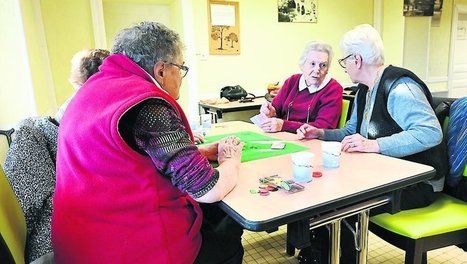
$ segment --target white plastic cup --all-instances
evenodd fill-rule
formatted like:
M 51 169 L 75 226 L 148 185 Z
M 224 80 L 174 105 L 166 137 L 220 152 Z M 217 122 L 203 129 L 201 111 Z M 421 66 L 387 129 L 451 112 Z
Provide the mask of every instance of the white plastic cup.
M 212 119 L 211 114 L 202 114 L 201 117 L 201 124 L 202 128 L 207 129 L 211 128 L 212 124 Z
M 312 179 L 313 167 L 313 159 L 315 155 L 313 153 L 309 152 L 298 152 L 296 153 L 292 153 L 291 156 L 292 160 L 293 178 L 294 181 L 300 183 L 306 183 L 311 181 Z
M 191 128 L 191 130 L 195 132 L 199 132 L 201 129 L 200 117 L 199 115 L 189 116 L 189 124 Z
M 326 168 L 336 168 L 340 166 L 340 158 L 342 146 L 341 142 L 330 141 L 328 142 L 322 142 L 321 144 L 322 152 L 323 166 Z

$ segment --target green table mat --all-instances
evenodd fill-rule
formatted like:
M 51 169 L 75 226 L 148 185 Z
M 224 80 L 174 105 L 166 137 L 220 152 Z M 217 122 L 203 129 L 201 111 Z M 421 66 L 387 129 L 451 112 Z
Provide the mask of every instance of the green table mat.
M 243 148 L 241 162 L 246 162 L 254 160 L 266 158 L 307 150 L 309 148 L 284 141 L 285 145 L 284 149 L 271 149 L 272 142 L 277 141 L 282 141 L 282 140 L 264 135 L 253 132 L 245 131 L 243 132 L 232 133 L 212 136 L 206 136 L 203 144 L 207 144 L 212 143 L 221 139 L 227 136 L 235 136 L 239 137 L 242 142 L 244 142 L 244 146 Z

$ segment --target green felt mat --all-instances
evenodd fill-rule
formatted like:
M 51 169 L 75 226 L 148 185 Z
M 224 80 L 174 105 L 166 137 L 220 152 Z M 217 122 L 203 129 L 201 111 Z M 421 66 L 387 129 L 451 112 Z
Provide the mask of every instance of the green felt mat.
M 272 142 L 279 141 L 282 140 L 278 139 L 264 135 L 253 132 L 244 131 L 246 132 L 241 132 L 225 134 L 213 136 L 205 136 L 205 144 L 212 143 L 221 139 L 227 136 L 233 135 L 239 137 L 244 144 L 241 162 L 245 162 L 260 159 L 292 153 L 306 150 L 309 148 L 288 142 L 285 142 L 285 149 L 271 149 Z

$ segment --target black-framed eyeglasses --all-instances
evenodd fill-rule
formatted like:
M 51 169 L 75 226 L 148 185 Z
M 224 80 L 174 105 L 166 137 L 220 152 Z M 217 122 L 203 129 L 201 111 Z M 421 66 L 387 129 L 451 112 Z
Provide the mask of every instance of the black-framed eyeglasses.
M 354 55 L 352 54 L 350 54 L 345 57 L 338 60 L 339 65 L 343 68 L 345 69 L 346 68 L 345 61 L 347 59 L 352 56 Z
M 181 77 L 184 78 L 187 74 L 189 70 L 189 66 L 188 68 L 187 66 L 174 63 L 170 62 L 165 62 L 168 64 L 175 66 L 179 68 Z

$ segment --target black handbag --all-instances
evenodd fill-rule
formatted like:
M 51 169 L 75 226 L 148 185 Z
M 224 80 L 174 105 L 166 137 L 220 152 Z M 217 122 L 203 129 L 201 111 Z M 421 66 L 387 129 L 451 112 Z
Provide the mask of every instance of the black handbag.
M 239 100 L 243 98 L 247 97 L 248 94 L 246 90 L 239 85 L 235 85 L 237 86 L 226 86 L 221 89 L 220 94 L 220 98 L 224 97 L 230 101 Z

